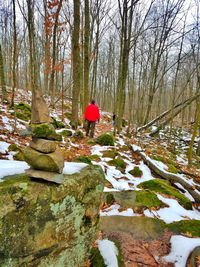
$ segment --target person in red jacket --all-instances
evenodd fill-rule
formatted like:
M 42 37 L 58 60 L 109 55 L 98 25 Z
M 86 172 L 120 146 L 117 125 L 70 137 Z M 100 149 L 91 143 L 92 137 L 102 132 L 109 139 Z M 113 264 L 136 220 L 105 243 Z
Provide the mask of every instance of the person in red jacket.
M 90 131 L 90 137 L 92 138 L 94 137 L 94 133 L 96 121 L 98 121 L 99 123 L 100 118 L 100 114 L 99 109 L 97 105 L 95 105 L 95 100 L 92 100 L 90 104 L 87 106 L 84 114 L 84 118 L 87 124 L 86 127 L 86 136 L 88 136 Z

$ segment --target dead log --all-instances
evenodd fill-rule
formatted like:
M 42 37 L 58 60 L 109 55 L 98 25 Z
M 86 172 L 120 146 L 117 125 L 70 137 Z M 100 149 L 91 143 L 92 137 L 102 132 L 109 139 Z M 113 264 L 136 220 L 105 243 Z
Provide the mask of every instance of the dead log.
M 143 160 L 149 167 L 151 169 L 157 174 L 161 177 L 171 182 L 172 183 L 178 183 L 182 185 L 191 195 L 197 203 L 200 203 L 200 192 L 195 188 L 195 184 L 192 184 L 188 182 L 182 177 L 180 175 L 171 173 L 161 169 L 154 163 L 152 159 L 147 156 L 144 152 L 138 150 L 134 152 L 136 152 L 140 155 Z
M 184 105 L 180 106 L 180 108 L 173 114 L 174 115 L 169 117 L 157 127 L 157 129 L 150 133 L 150 136 L 154 136 L 155 135 L 165 126 L 174 118 L 187 107 L 195 100 L 200 96 L 200 94 L 198 94 L 194 96 L 187 101 Z
M 142 126 L 137 129 L 137 132 L 144 130 L 148 128 L 158 121 L 159 121 L 166 116 L 171 113 L 173 109 L 176 109 L 181 106 L 185 106 L 188 102 L 190 105 L 191 101 L 194 101 L 198 96 L 199 98 L 200 94 L 198 94 L 196 95 L 191 97 L 178 104 L 177 104 L 172 108 L 171 108 L 166 111 L 165 111 L 161 114 L 146 124 Z

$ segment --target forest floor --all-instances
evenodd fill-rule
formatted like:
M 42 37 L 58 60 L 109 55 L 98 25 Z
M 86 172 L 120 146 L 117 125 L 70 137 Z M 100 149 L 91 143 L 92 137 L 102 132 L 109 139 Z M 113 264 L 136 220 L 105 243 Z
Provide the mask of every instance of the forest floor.
M 187 166 L 187 151 L 191 134 L 185 129 L 174 128 L 173 136 L 169 136 L 169 132 L 167 128 L 160 132 L 159 136 L 153 139 L 149 136 L 148 132 L 127 137 L 125 129 L 120 135 L 115 137 L 114 146 L 102 146 L 96 143 L 96 137 L 106 133 L 112 133 L 112 115 L 106 112 L 101 112 L 101 121 L 96 126 L 94 139 L 87 138 L 82 127 L 76 132 L 72 130 L 69 122 L 70 104 L 68 103 L 65 111 L 64 128 L 57 129 L 58 134 L 64 131 L 70 132 L 70 136 L 64 136 L 60 146 L 66 161 L 83 161 L 88 160 L 90 164 L 100 165 L 105 174 L 106 181 L 104 189 L 104 200 L 101 206 L 100 217 L 101 238 L 97 240 L 96 245 L 100 251 L 106 266 L 114 267 L 121 266 L 135 267 L 140 266 L 172 266 L 181 267 L 185 266 L 191 252 L 200 245 L 200 215 L 198 198 L 200 194 L 200 157 L 194 156 L 192 168 Z M 14 111 L 5 106 L 0 105 L 0 164 L 3 169 L 3 160 L 14 160 L 19 154 L 30 141 L 30 137 L 24 136 L 29 120 L 20 119 L 14 120 Z M 16 103 L 22 102 L 30 104 L 30 93 L 19 90 Z M 59 107 L 55 110 L 51 110 L 51 116 L 59 121 L 61 117 L 61 111 Z M 164 182 L 162 175 L 173 175 L 177 181 Z M 16 152 L 9 149 L 10 144 L 15 144 L 20 149 Z M 112 252 L 115 245 L 120 252 L 117 260 L 116 251 Z M 200 266 L 200 257 L 195 257 L 196 266 Z M 88 265 L 97 267 L 93 263 L 88 261 Z M 4 177 L 1 171 L 0 178 Z M 198 140 L 196 139 L 195 147 Z

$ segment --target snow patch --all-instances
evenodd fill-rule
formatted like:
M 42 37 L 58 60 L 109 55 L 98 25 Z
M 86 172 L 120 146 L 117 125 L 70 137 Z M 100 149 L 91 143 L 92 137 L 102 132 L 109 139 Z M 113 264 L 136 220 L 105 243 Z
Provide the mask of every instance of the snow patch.
M 22 161 L 6 160 L 0 160 L 0 181 L 2 181 L 1 179 L 6 176 L 12 175 L 21 174 L 25 172 L 25 170 L 29 168 L 29 166 L 26 162 Z
M 72 174 L 80 172 L 81 170 L 87 166 L 89 165 L 85 163 L 83 163 L 69 162 L 65 162 L 64 165 L 63 174 L 69 175 Z
M 114 242 L 111 241 L 107 239 L 103 239 L 105 240 L 98 240 L 97 242 L 99 250 L 102 256 L 107 267 L 118 267 L 118 259 L 117 261 L 118 250 L 114 243 Z
M 175 265 L 175 267 L 181 267 L 186 266 L 187 259 L 189 255 L 195 248 L 195 247 L 200 246 L 200 238 L 190 238 L 178 235 L 173 235 L 175 236 L 172 236 L 170 241 L 171 243 L 171 251 L 169 255 L 163 257 L 163 260 L 167 262 L 174 263 Z

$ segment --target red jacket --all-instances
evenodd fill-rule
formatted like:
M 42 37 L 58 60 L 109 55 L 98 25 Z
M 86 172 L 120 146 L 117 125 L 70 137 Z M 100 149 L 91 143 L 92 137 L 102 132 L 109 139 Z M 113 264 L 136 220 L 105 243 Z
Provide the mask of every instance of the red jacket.
M 95 121 L 100 119 L 100 115 L 98 106 L 94 104 L 89 104 L 86 108 L 84 115 L 84 119 L 90 121 Z

